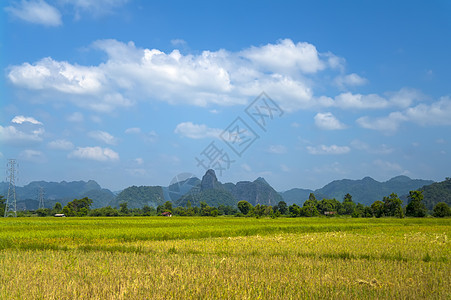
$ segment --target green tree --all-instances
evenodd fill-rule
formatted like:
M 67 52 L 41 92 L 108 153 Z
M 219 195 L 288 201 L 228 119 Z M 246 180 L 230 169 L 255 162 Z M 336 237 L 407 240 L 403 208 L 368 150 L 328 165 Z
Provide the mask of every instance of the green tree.
M 303 216 L 312 217 L 310 216 L 315 216 L 319 215 L 319 213 L 317 209 L 318 202 L 314 194 L 312 193 L 309 194 L 309 199 L 304 202 L 303 206 L 300 210 L 300 215 Z
M 380 217 L 384 216 L 384 202 L 377 200 L 371 206 L 372 213 L 376 218 L 380 218 Z
M 170 212 L 172 212 L 173 209 L 172 202 L 168 201 L 167 200 L 164 204 L 164 210 Z
M 6 198 L 4 198 L 1 194 L 0 196 L 0 217 L 3 217 L 5 213 L 6 205 Z
M 251 210 L 253 207 L 250 203 L 244 200 L 240 201 L 239 201 L 237 205 L 239 210 L 240 210 L 243 215 L 247 215 Z
M 67 204 L 63 209 L 63 213 L 67 216 L 86 216 L 88 213 L 90 209 L 91 203 L 92 205 L 92 200 L 87 197 L 85 197 L 81 199 L 75 199 Z
M 120 210 L 119 208 L 120 213 L 124 215 L 128 215 L 130 212 L 130 210 L 128 208 L 128 204 L 127 202 L 123 202 L 119 204 L 120 208 Z
M 352 197 L 348 192 L 344 197 L 341 209 L 339 211 L 340 214 L 347 215 L 351 215 L 353 214 L 356 207 L 356 204 L 352 201 Z
M 61 203 L 57 202 L 56 202 L 52 210 L 53 213 L 60 213 L 62 209 L 62 207 Z
M 404 217 L 403 211 L 402 208 L 402 202 L 399 198 L 396 193 L 392 193 L 389 197 L 385 197 L 383 198 L 384 206 L 384 212 L 386 216 L 393 216 L 401 218 Z
M 424 195 L 423 197 L 422 191 L 410 191 L 409 193 L 409 197 L 410 201 L 406 207 L 406 214 L 407 216 L 416 217 L 425 217 L 427 213 L 427 211 L 425 205 L 423 202 Z
M 367 206 L 365 206 L 363 213 L 363 217 L 365 218 L 369 218 L 373 217 L 373 211 L 371 207 Z
M 288 212 L 288 208 L 286 202 L 282 201 L 280 201 L 277 206 L 278 210 L 281 213 L 279 214 L 286 215 Z
M 353 214 L 352 212 L 352 217 L 363 217 L 364 215 L 365 206 L 363 204 L 359 203 L 358 202 L 355 208 Z
M 38 208 L 40 209 L 36 210 L 36 214 L 40 217 L 44 217 L 52 215 L 51 214 L 51 210 L 48 208 Z
M 451 208 L 447 205 L 449 204 L 442 202 L 440 202 L 436 204 L 433 209 L 433 216 L 436 217 L 447 217 L 451 216 Z
M 289 206 L 289 212 L 291 217 L 297 217 L 301 216 L 301 208 L 296 204 L 292 204 L 294 205 Z

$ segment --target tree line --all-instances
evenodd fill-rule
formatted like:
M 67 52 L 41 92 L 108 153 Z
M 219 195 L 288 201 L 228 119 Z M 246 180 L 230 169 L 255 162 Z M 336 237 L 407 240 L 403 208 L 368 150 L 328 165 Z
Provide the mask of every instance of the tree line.
M 147 205 L 140 208 L 128 208 L 127 202 L 120 203 L 119 208 L 108 206 L 101 208 L 91 209 L 92 200 L 87 197 L 80 199 L 75 199 L 63 207 L 60 203 L 56 203 L 53 208 L 41 208 L 34 211 L 19 211 L 17 216 L 46 216 L 63 215 L 68 217 L 99 216 L 158 216 L 164 213 L 179 216 L 209 216 L 232 215 L 238 217 L 298 217 L 333 216 L 337 215 L 368 218 L 393 217 L 403 218 L 404 216 L 415 217 L 425 217 L 429 213 L 424 203 L 422 191 L 409 191 L 409 203 L 403 208 L 401 199 L 394 193 L 379 200 L 368 206 L 353 201 L 349 193 L 345 195 L 342 202 L 335 199 L 327 199 L 317 200 L 314 194 L 310 193 L 309 197 L 302 206 L 295 204 L 288 206 L 284 200 L 273 206 L 258 204 L 254 206 L 250 203 L 244 200 L 238 202 L 237 207 L 226 205 L 210 206 L 204 202 L 200 202 L 200 207 L 192 206 L 189 200 L 185 206 L 173 207 L 172 202 L 168 201 L 156 208 Z M 451 208 L 445 202 L 439 202 L 433 207 L 432 217 L 446 217 L 451 216 Z M 0 216 L 4 215 L 6 199 L 0 195 Z

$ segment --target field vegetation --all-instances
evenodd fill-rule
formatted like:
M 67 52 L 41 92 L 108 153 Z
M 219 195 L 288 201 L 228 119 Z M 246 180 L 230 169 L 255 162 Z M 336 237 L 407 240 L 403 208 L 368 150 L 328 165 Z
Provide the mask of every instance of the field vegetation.
M 180 217 L 48 218 L 0 218 L 0 299 L 246 299 L 329 299 L 451 299 L 451 249 L 450 245 L 451 219 L 447 218 L 288 218 Z

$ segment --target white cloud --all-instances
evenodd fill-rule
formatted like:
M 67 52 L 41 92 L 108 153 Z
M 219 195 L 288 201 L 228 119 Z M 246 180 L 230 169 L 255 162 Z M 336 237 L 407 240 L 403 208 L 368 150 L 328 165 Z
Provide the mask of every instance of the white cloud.
M 348 146 L 344 146 L 330 145 L 331 146 L 324 145 L 320 145 L 315 147 L 311 146 L 307 146 L 307 151 L 311 154 L 315 155 L 332 154 L 332 155 L 339 154 L 345 154 L 349 152 L 350 152 L 350 148 Z
M 73 143 L 64 139 L 57 139 L 59 140 L 55 140 L 48 143 L 48 147 L 52 149 L 61 150 L 70 150 L 74 148 L 74 147 Z
M 171 42 L 172 45 L 175 46 L 185 46 L 187 44 L 185 40 L 181 39 L 172 39 Z
M 134 162 L 139 165 L 141 165 L 145 162 L 144 161 L 143 159 L 139 157 L 139 158 L 134 159 Z
M 334 82 L 338 87 L 342 89 L 347 87 L 348 86 L 358 86 L 366 84 L 368 80 L 358 75 L 358 74 L 353 73 L 347 75 L 337 76 L 334 80 Z
M 35 118 L 31 117 L 25 117 L 21 115 L 20 116 L 16 116 L 12 119 L 11 123 L 21 124 L 26 122 L 37 125 L 44 125 L 41 122 L 36 120 Z
M 420 104 L 412 108 L 408 108 L 405 112 L 405 114 L 409 120 L 413 122 L 424 126 L 433 125 L 451 125 L 451 97 L 442 97 L 440 100 L 429 105 L 425 104 Z
M 8 13 L 17 18 L 27 22 L 48 26 L 58 26 L 62 24 L 61 15 L 58 9 L 50 5 L 46 2 L 42 0 L 32 0 L 28 1 L 24 0 L 19 1 L 21 2 L 16 2 L 11 6 L 4 8 Z
M 326 113 L 317 113 L 314 118 L 316 126 L 321 129 L 328 130 L 337 130 L 344 129 L 347 127 L 337 119 L 335 117 L 332 113 L 328 112 Z
M 137 134 L 141 133 L 141 129 L 136 127 L 132 128 L 129 128 L 125 130 L 125 133 L 128 134 Z
M 67 117 L 67 120 L 70 122 L 83 122 L 84 120 L 84 115 L 79 112 L 75 112 L 73 113 Z
M 79 106 L 102 112 L 107 112 L 112 110 L 117 107 L 126 107 L 131 105 L 131 101 L 127 99 L 121 94 L 107 90 L 105 84 L 105 74 L 97 67 L 88 67 L 71 64 L 67 62 L 61 62 L 55 61 L 50 58 L 45 58 L 32 65 L 25 63 L 19 66 L 13 66 L 10 70 L 8 77 L 11 82 L 17 86 L 31 90 L 47 91 L 65 94 L 67 98 L 75 104 Z M 70 94 L 75 97 L 69 97 Z
M 270 145 L 267 151 L 270 153 L 277 154 L 285 154 L 287 151 L 286 147 L 282 145 Z
M 92 160 L 101 161 L 118 161 L 119 159 L 119 154 L 109 148 L 93 147 L 78 147 L 67 156 L 70 158 L 75 158 Z
M 333 105 L 343 109 L 380 109 L 389 107 L 389 102 L 385 99 L 375 94 L 364 95 L 360 94 L 354 94 L 347 92 L 339 95 L 335 97 Z
M 361 127 L 368 129 L 383 131 L 388 134 L 395 132 L 399 127 L 401 123 L 407 120 L 407 119 L 402 113 L 398 112 L 392 112 L 386 117 L 376 119 L 370 118 L 366 116 L 358 118 L 356 121 Z
M 313 45 L 306 43 L 295 43 L 290 40 L 282 40 L 277 43 L 258 47 L 251 47 L 240 52 L 230 52 L 225 50 L 205 51 L 197 55 L 183 55 L 177 50 L 167 53 L 154 49 L 137 48 L 133 42 L 125 43 L 114 40 L 100 40 L 93 43 L 94 48 L 105 52 L 108 58 L 106 62 L 93 66 L 83 66 L 49 58 L 44 58 L 32 64 L 26 63 L 10 67 L 7 77 L 11 83 L 18 87 L 32 91 L 37 90 L 46 91 L 47 99 L 66 99 L 81 107 L 107 113 L 117 108 L 133 105 L 135 101 L 149 99 L 163 101 L 173 104 L 181 103 L 199 106 L 216 105 L 244 105 L 254 97 L 264 91 L 277 101 L 283 110 L 292 111 L 316 105 L 313 95 L 314 82 L 307 77 L 331 67 L 330 61 L 333 54 L 320 54 Z
M 42 152 L 28 149 L 23 151 L 19 154 L 19 159 L 21 160 L 33 162 L 38 163 L 43 163 L 47 161 L 47 160 L 45 156 Z
M 420 92 L 414 89 L 406 88 L 402 88 L 402 89 L 396 92 L 392 92 L 386 93 L 388 94 L 390 103 L 401 108 L 406 108 L 410 106 L 413 102 L 421 100 L 425 98 L 425 96 Z
M 191 122 L 184 122 L 177 125 L 174 131 L 175 133 L 192 139 L 213 138 L 219 138 L 219 136 L 223 131 L 224 130 L 214 128 L 210 128 L 203 124 L 195 124 Z
M 280 41 L 276 44 L 270 44 L 260 47 L 251 47 L 240 54 L 247 58 L 259 69 L 263 71 L 277 73 L 281 74 L 286 73 L 290 74 L 299 72 L 306 73 L 315 73 L 326 68 L 325 62 L 320 59 L 319 54 L 314 45 L 307 43 L 299 43 L 295 44 L 291 39 L 285 39 Z
M 117 138 L 113 136 L 107 132 L 98 130 L 99 131 L 94 131 L 88 132 L 88 134 L 87 135 L 92 138 L 110 145 L 116 145 L 117 143 Z
M 28 121 L 20 122 L 21 120 L 19 117 L 18 119 L 14 118 L 12 122 L 13 125 L 7 126 L 0 126 L 0 140 L 6 144 L 17 145 L 28 145 L 38 143 L 43 141 L 43 136 L 45 131 L 41 123 L 33 119 L 37 123 L 30 122 Z
M 401 112 L 398 111 L 390 113 L 388 116 L 379 118 L 370 118 L 366 116 L 360 118 L 356 121 L 360 126 L 364 128 L 383 131 L 387 133 L 392 133 L 397 130 L 402 122 L 410 122 L 418 124 L 422 126 L 447 126 L 451 125 L 451 101 L 450 97 L 442 97 L 441 99 L 429 105 L 423 103 L 413 107 L 408 108 Z

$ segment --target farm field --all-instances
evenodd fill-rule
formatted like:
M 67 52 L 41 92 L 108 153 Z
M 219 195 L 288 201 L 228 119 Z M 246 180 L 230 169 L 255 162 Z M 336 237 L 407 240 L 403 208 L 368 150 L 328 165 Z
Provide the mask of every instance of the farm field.
M 114 218 L 0 218 L 0 299 L 305 299 L 310 298 L 325 299 L 451 299 L 451 249 L 450 245 L 451 219 L 414 219 L 284 218 L 275 219 L 184 217 L 118 217 Z

